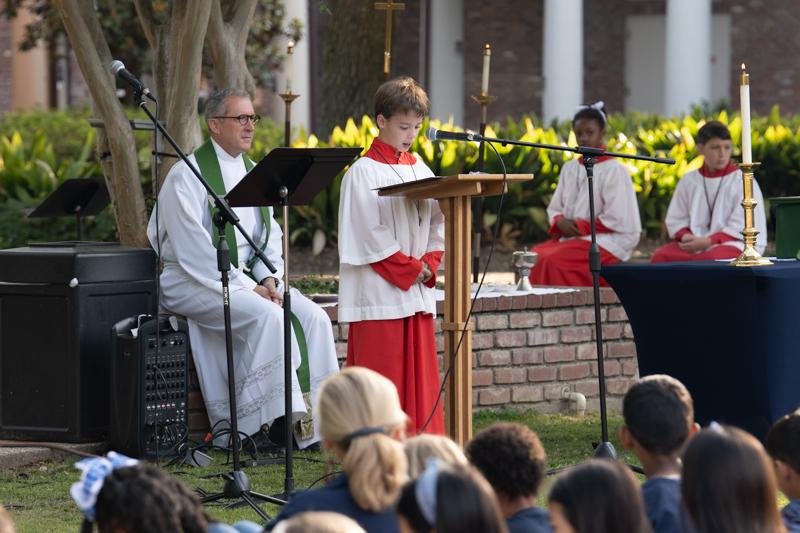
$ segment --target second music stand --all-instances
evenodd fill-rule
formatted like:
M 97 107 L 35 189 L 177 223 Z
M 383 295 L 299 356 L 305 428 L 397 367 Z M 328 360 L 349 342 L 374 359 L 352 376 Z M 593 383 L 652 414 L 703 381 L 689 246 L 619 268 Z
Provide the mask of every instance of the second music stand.
M 328 186 L 337 175 L 361 152 L 363 148 L 283 148 L 275 148 L 253 168 L 225 198 L 231 207 L 250 207 L 283 206 L 283 246 L 284 268 L 283 278 L 284 342 L 285 432 L 285 470 L 284 497 L 288 502 L 294 493 L 293 466 L 292 375 L 291 330 L 291 305 L 289 275 L 289 240 L 288 205 L 302 205 L 310 203 L 324 187 Z M 233 368 L 228 368 L 229 379 L 233 379 Z M 235 405 L 235 398 L 230 398 L 231 405 Z M 234 442 L 234 453 L 238 453 L 238 449 Z M 235 411 L 232 407 L 231 416 L 235 417 Z M 235 428 L 233 432 L 236 439 L 237 433 Z M 235 421 L 231 420 L 233 429 Z

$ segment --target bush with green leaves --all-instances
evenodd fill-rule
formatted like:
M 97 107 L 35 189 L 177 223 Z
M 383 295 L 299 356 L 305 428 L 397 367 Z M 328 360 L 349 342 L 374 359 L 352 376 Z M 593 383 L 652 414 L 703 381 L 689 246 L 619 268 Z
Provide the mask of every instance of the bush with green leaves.
M 634 113 L 610 116 L 606 149 L 610 151 L 674 158 L 675 165 L 661 165 L 637 160 L 622 160 L 631 173 L 644 229 L 650 238 L 667 238 L 663 221 L 676 184 L 682 175 L 702 165 L 702 158 L 697 154 L 694 139 L 698 129 L 708 120 L 715 119 L 727 124 L 736 146 L 741 134 L 741 122 L 738 115 L 730 116 L 724 109 L 708 116 L 696 109 L 690 114 L 674 118 Z M 572 152 L 550 151 L 508 145 L 496 147 L 497 155 L 488 147 L 484 170 L 490 173 L 533 173 L 535 178 L 530 182 L 511 185 L 504 199 L 498 245 L 509 248 L 544 240 L 548 224 L 546 208 L 556 187 L 560 170 L 565 162 L 576 156 Z M 782 116 L 775 107 L 769 115 L 753 117 L 753 158 L 761 163 L 755 173 L 765 198 L 800 194 L 800 116 Z M 475 170 L 477 161 L 477 145 L 473 143 L 431 141 L 420 135 L 412 147 L 437 175 L 447 175 Z M 568 121 L 548 127 L 536 126 L 536 116 L 525 116 L 520 120 L 488 125 L 487 136 L 548 144 L 577 146 Z M 306 235 L 313 231 L 325 231 L 330 239 L 335 238 L 340 174 L 325 194 L 316 199 L 295 221 L 301 226 L 296 236 Z M 351 118 L 343 127 L 336 127 L 327 140 L 322 141 L 313 135 L 295 142 L 295 146 L 368 146 L 377 134 L 377 127 L 366 115 L 358 123 Z M 484 198 L 483 221 L 485 239 L 491 238 L 491 229 L 497 218 L 500 197 Z M 460 130 L 452 125 L 433 121 L 429 124 L 447 130 Z M 429 126 L 426 119 L 422 129 Z
M 14 199 L 28 208 L 38 202 L 66 177 L 99 174 L 96 155 L 91 149 L 92 131 L 87 122 L 88 110 L 4 114 L 0 120 L 4 166 L 0 168 L 0 199 Z M 698 108 L 681 117 L 665 117 L 652 114 L 632 113 L 613 115 L 609 118 L 607 148 L 612 151 L 670 157 L 676 159 L 676 165 L 659 165 L 641 161 L 623 160 L 632 175 L 644 228 L 650 238 L 665 238 L 663 220 L 675 186 L 682 175 L 703 164 L 695 149 L 694 136 L 705 121 L 715 119 L 728 124 L 736 146 L 741 133 L 741 119 L 722 110 L 712 112 Z M 515 146 L 495 146 L 502 161 L 488 147 L 484 171 L 492 173 L 533 173 L 534 181 L 512 185 L 504 198 L 498 245 L 509 249 L 543 240 L 548 226 L 546 208 L 555 189 L 561 168 L 574 154 L 567 152 L 541 150 Z M 800 115 L 783 116 L 776 107 L 767 115 L 753 117 L 753 158 L 761 163 L 756 169 L 756 177 L 766 198 L 800 194 Z M 290 210 L 290 239 L 293 244 L 312 245 L 314 252 L 336 244 L 341 173 L 308 206 L 296 206 Z M 438 176 L 473 171 L 476 167 L 478 152 L 476 143 L 431 141 L 420 135 L 412 147 Z M 545 126 L 534 116 L 525 116 L 520 119 L 490 124 L 487 136 L 558 145 L 577 145 L 568 121 Z M 324 138 L 301 131 L 295 131 L 293 147 L 368 147 L 378 132 L 372 118 L 365 116 L 358 120 L 351 119 Z M 251 155 L 256 161 L 283 142 L 283 127 L 266 118 L 256 129 Z M 143 187 L 150 193 L 150 132 L 137 132 Z M 499 197 L 483 199 L 483 222 L 485 239 L 491 238 L 491 229 L 497 219 Z M 425 120 L 422 131 L 430 125 L 447 130 L 460 130 L 455 124 Z M 0 227 L 7 218 L 19 222 L 16 214 L 0 214 Z M 131 110 L 131 118 L 143 118 L 138 110 Z M 16 238 L 2 244 L 20 243 Z M 41 237 L 55 240 L 56 234 Z M 5 209 L 20 208 L 9 203 Z

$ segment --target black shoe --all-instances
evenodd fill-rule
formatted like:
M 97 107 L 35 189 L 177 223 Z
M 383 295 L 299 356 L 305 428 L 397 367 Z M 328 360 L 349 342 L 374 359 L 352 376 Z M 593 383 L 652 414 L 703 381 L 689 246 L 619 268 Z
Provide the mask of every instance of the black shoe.
M 247 438 L 242 440 L 242 450 L 253 456 L 282 452 L 284 448 L 271 441 L 266 432 L 262 430 L 260 430 Z
M 267 433 L 269 440 L 276 445 L 285 448 L 286 442 L 286 430 L 285 417 L 282 416 L 275 419 L 269 427 Z
M 303 449 L 302 451 L 317 452 L 321 452 L 322 448 L 321 447 L 321 443 L 318 441 Z

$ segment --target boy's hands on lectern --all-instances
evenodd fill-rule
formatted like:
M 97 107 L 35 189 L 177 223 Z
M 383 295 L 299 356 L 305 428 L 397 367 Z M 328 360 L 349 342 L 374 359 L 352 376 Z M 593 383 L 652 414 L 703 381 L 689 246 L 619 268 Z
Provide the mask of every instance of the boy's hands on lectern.
M 560 218 L 556 223 L 556 225 L 561 232 L 565 237 L 574 237 L 580 235 L 580 231 L 575 220 L 566 218 Z
M 681 241 L 679 244 L 679 248 L 685 251 L 695 253 L 703 251 L 710 247 L 712 243 L 710 238 L 698 236 L 688 233 L 681 237 Z

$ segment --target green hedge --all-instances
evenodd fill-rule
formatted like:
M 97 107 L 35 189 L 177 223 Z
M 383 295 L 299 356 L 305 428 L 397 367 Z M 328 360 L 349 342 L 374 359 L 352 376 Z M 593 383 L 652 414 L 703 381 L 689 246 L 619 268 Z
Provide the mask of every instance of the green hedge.
M 72 238 L 71 224 L 28 222 L 24 231 L 17 226 L 26 225 L 20 214 L 38 202 L 64 179 L 99 174 L 95 152 L 90 148 L 93 133 L 87 122 L 88 110 L 66 112 L 39 112 L 7 114 L 0 117 L 0 198 L 4 203 L 0 209 L 0 232 L 3 246 L 17 246 L 29 239 L 38 240 Z M 708 113 L 698 108 L 688 115 L 672 118 L 650 114 L 632 113 L 610 116 L 608 149 L 613 151 L 673 157 L 677 164 L 669 166 L 630 160 L 625 161 L 632 174 L 644 227 L 650 237 L 664 238 L 663 221 L 669 201 L 680 176 L 701 164 L 692 139 L 705 120 L 714 118 L 728 124 L 736 145 L 740 136 L 740 118 L 723 111 Z M 546 207 L 554 190 L 561 167 L 574 154 L 507 146 L 496 146 L 509 173 L 534 173 L 534 181 L 521 185 L 512 185 L 505 199 L 499 245 L 509 248 L 543 239 L 547 226 Z M 800 115 L 782 117 L 776 108 L 769 115 L 753 117 L 753 156 L 760 164 L 755 175 L 766 198 L 800 194 Z M 313 244 L 318 248 L 335 243 L 341 174 L 312 204 L 291 209 L 291 239 L 294 243 Z M 439 176 L 474 170 L 477 158 L 477 147 L 474 143 L 432 142 L 420 135 L 413 148 Z M 567 122 L 543 128 L 535 116 L 525 116 L 518 120 L 492 124 L 486 133 L 490 136 L 551 144 L 576 144 Z M 294 146 L 368 146 L 378 131 L 372 120 L 366 116 L 357 121 L 352 119 L 323 139 L 300 132 L 295 134 Z M 251 156 L 258 159 L 282 141 L 282 127 L 265 119 L 257 128 Z M 137 141 L 144 191 L 150 192 L 150 137 L 148 132 L 137 132 Z M 95 238 L 113 239 L 108 210 L 90 225 L 89 234 Z M 496 217 L 498 198 L 485 199 L 483 221 L 487 238 Z M 494 173 L 503 171 L 499 161 L 489 149 L 485 171 Z M 430 125 L 444 129 L 459 129 L 452 124 L 433 121 Z M 138 110 L 132 110 L 130 115 L 140 118 Z

